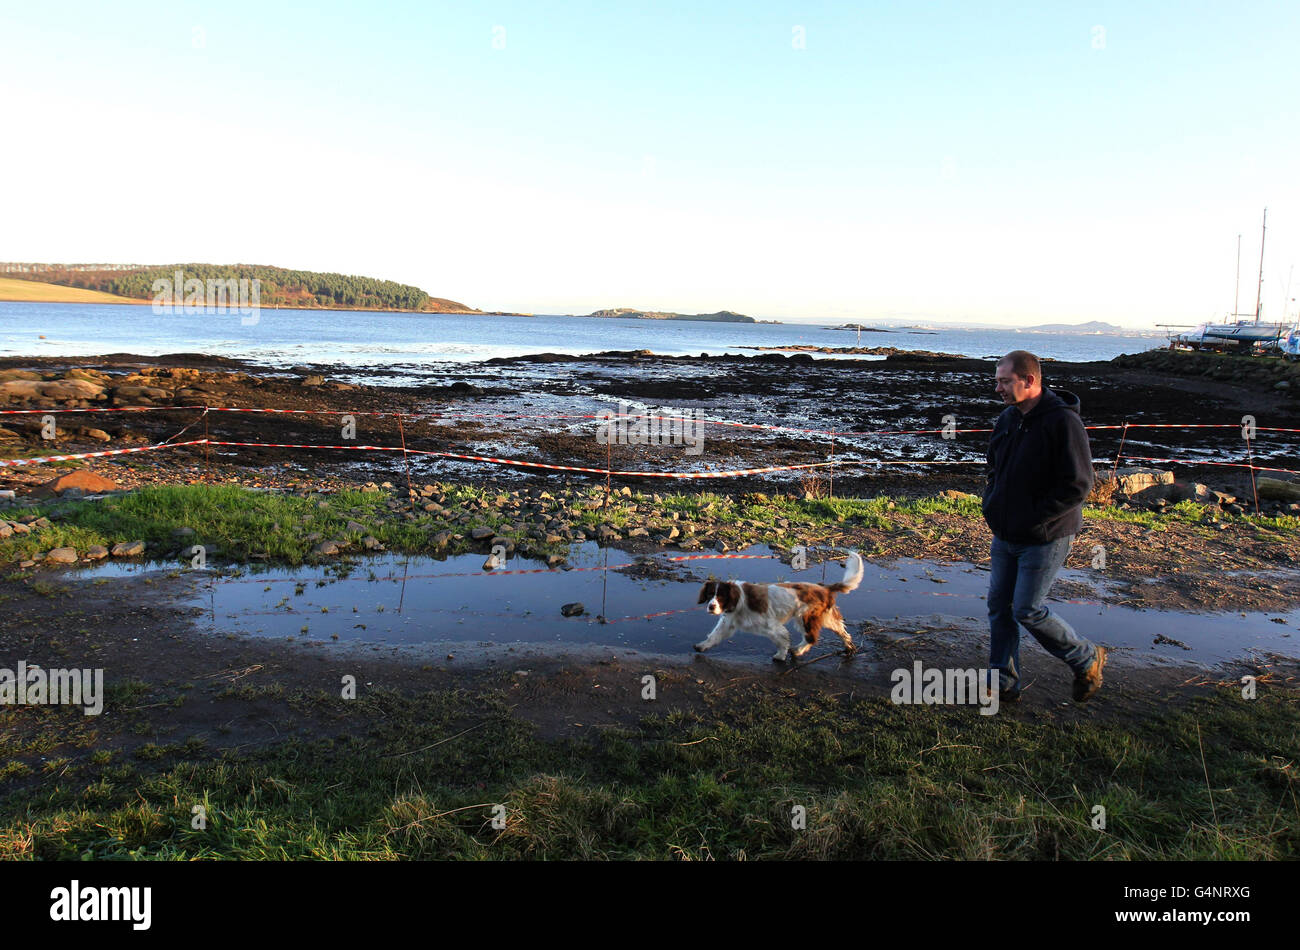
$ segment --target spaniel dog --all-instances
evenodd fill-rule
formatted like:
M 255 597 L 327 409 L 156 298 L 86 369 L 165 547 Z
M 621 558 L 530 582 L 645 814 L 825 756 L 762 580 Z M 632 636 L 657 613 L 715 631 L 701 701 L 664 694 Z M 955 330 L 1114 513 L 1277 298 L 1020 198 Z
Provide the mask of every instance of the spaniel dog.
M 785 624 L 796 616 L 804 627 L 804 643 L 792 652 L 795 657 L 802 656 L 815 644 L 822 627 L 832 629 L 840 638 L 850 654 L 856 649 L 835 603 L 836 594 L 853 591 L 860 585 L 864 572 L 863 559 L 855 552 L 849 552 L 843 581 L 827 586 L 811 583 L 756 584 L 744 582 L 707 581 L 700 590 L 698 603 L 707 603 L 708 612 L 721 616 L 710 635 L 694 647 L 699 653 L 708 650 L 732 636 L 739 629 L 768 637 L 778 648 L 772 660 L 783 663 L 790 652 L 790 636 Z

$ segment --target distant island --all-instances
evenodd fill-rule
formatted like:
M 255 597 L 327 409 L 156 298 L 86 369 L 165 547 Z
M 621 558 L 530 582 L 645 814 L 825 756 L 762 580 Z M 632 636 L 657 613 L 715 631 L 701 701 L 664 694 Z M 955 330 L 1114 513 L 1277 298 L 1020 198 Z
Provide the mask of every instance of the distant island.
M 453 300 L 432 296 L 418 287 L 370 277 L 295 270 L 263 265 L 189 263 L 160 265 L 63 264 L 0 263 L 0 299 L 17 300 L 73 302 L 148 303 L 155 299 L 155 281 L 166 281 L 169 288 L 179 270 L 185 280 L 216 281 L 258 280 L 259 305 L 271 308 L 373 310 L 416 312 L 480 314 L 484 312 Z M 70 289 L 65 295 L 56 291 L 59 287 Z
M 1079 324 L 1048 324 L 1017 328 L 1029 332 L 1066 332 L 1084 334 L 1127 334 L 1133 332 L 1123 327 L 1100 321 L 1091 321 Z
M 585 316 L 596 318 L 627 318 L 638 319 L 704 321 L 739 323 L 758 323 L 755 318 L 730 311 L 721 311 L 709 314 L 685 314 L 668 312 L 644 311 L 628 308 L 616 308 L 614 309 L 599 310 Z

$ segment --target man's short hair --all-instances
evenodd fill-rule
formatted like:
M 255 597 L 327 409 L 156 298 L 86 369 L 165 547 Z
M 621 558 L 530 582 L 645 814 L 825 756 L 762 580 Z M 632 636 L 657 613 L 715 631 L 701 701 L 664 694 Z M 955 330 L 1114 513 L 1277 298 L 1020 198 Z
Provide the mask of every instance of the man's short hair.
M 999 365 L 1010 364 L 1013 374 L 1025 378 L 1031 375 L 1040 382 L 1042 381 L 1041 363 L 1037 356 L 1027 351 L 1021 350 L 1016 350 L 1008 353 L 999 361 Z

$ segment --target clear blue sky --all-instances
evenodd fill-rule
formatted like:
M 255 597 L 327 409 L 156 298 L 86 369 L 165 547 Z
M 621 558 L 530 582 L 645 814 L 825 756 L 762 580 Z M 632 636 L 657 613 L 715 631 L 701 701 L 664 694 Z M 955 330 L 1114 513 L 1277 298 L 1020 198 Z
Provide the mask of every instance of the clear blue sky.
M 1279 317 L 1289 271 L 1300 252 L 1296 51 L 1300 46 L 1300 4 L 1290 3 L 508 3 L 3 3 L 0 7 L 0 97 L 6 112 L 0 169 L 7 187 L 0 260 L 266 263 L 389 277 L 483 308 L 567 313 L 617 305 L 695 311 L 727 308 L 766 317 L 966 320 L 1007 323 L 1099 319 L 1136 325 L 1207 320 L 1232 308 L 1237 233 L 1243 233 L 1242 310 L 1254 310 L 1260 211 L 1270 207 L 1264 314 Z

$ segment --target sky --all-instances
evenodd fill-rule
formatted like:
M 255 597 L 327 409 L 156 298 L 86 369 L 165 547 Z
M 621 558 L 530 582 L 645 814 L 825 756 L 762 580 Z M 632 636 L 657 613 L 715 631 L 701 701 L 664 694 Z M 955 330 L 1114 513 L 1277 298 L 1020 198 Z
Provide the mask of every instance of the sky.
M 723 309 L 784 320 L 964 321 L 1014 324 L 1100 320 L 1136 327 L 1220 319 L 1234 307 L 1238 234 L 1242 235 L 1240 310 L 1254 314 L 1262 211 L 1269 208 L 1263 296 L 1265 318 L 1295 317 L 1300 278 L 1287 282 L 1300 253 L 1300 147 L 1295 50 L 1300 47 L 1300 4 L 1289 2 L 894 2 L 434 3 L 0 2 L 0 261 L 249 263 L 381 276 L 484 309 L 569 314 L 620 306 L 696 313 Z

